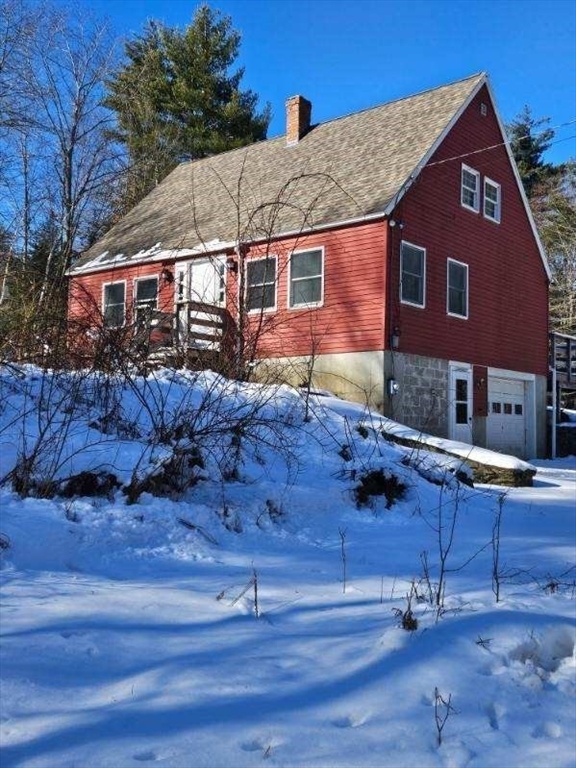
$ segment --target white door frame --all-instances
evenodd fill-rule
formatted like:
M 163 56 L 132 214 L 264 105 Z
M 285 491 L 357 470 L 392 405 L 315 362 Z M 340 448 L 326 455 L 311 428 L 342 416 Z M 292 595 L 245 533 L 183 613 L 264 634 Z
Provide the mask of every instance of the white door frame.
M 191 330 L 189 314 L 187 307 L 191 301 L 202 303 L 202 296 L 195 298 L 191 295 L 194 266 L 202 265 L 208 263 L 213 264 L 216 277 L 221 269 L 223 297 L 221 301 L 218 297 L 212 302 L 205 302 L 211 306 L 226 307 L 227 274 L 225 254 L 215 254 L 210 256 L 203 255 L 186 261 L 178 262 L 175 269 L 176 277 L 174 285 L 174 302 L 176 319 L 177 333 L 180 340 L 186 338 Z M 203 313 L 199 312 L 199 316 L 203 316 Z M 179 308 L 183 310 L 181 314 Z
M 449 435 L 450 439 L 472 444 L 473 438 L 472 420 L 473 416 L 473 369 L 472 364 L 453 361 L 449 361 L 448 411 Z M 458 378 L 467 380 L 467 423 L 456 424 L 456 379 Z

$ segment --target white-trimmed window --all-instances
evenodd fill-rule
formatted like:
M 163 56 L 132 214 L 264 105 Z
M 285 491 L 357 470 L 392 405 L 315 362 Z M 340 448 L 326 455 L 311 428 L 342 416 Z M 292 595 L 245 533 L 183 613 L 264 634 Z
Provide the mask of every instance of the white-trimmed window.
M 469 269 L 467 264 L 449 258 L 447 261 L 447 314 L 466 319 L 468 318 L 468 273 Z
M 484 202 L 483 209 L 484 217 L 500 224 L 501 216 L 501 186 L 497 183 L 486 177 L 484 179 Z
M 135 322 L 150 320 L 151 312 L 157 308 L 158 279 L 155 275 L 155 277 L 137 278 L 134 283 L 134 318 Z
M 406 242 L 402 241 L 401 247 L 400 272 L 400 296 L 402 303 L 408 304 L 419 307 L 425 307 L 425 284 L 426 262 L 426 253 L 425 249 Z
M 105 327 L 113 328 L 124 326 L 126 312 L 125 311 L 126 281 L 108 283 L 103 285 L 103 318 Z
M 251 260 L 246 263 L 246 303 L 248 311 L 270 310 L 276 308 L 276 270 L 277 262 L 276 257 L 269 256 L 265 258 Z
M 475 212 L 479 212 L 480 208 L 480 173 L 466 165 L 462 164 L 461 179 L 461 205 L 466 208 Z
M 317 306 L 321 305 L 323 300 L 323 248 L 292 253 L 290 258 L 289 303 L 290 308 Z

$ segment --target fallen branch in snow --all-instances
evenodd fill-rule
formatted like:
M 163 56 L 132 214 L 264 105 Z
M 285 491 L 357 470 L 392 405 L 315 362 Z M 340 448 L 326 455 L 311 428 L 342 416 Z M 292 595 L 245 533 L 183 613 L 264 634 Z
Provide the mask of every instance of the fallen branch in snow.
M 260 613 L 258 599 L 258 575 L 256 569 L 253 567 L 253 574 L 251 578 L 238 595 L 233 599 L 231 604 L 232 606 L 236 605 L 243 596 L 253 587 L 254 599 L 253 597 L 254 607 L 254 613 L 256 618 L 260 618 Z M 220 600 L 224 597 L 226 590 L 223 590 L 215 599 Z
M 345 548 L 346 540 L 346 529 L 339 528 L 338 531 L 340 537 L 341 547 L 342 573 L 343 594 L 347 593 L 346 592 L 346 552 Z
M 196 524 L 191 522 L 184 518 L 178 517 L 177 520 L 179 523 L 188 529 L 197 532 L 203 536 L 208 542 L 214 545 L 219 546 L 218 541 L 210 534 L 204 529 L 200 526 Z

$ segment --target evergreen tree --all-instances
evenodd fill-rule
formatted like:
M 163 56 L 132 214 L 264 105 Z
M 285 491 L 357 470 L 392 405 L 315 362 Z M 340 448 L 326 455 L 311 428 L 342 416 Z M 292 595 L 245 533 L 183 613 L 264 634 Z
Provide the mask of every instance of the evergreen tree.
M 126 62 L 109 82 L 106 104 L 116 112 L 118 127 L 113 135 L 126 147 L 129 165 L 128 182 L 120 205 L 124 211 L 136 203 L 181 161 L 200 158 L 257 141 L 265 138 L 270 117 L 269 106 L 259 113 L 257 109 L 257 95 L 240 87 L 244 72 L 242 68 L 231 71 L 239 52 L 240 34 L 232 28 L 230 19 L 204 5 L 196 11 L 192 23 L 182 31 L 153 21 L 148 22 L 141 35 L 126 43 Z
M 564 164 L 562 173 L 548 179 L 534 188 L 531 203 L 541 239 L 546 251 L 553 278 L 550 287 L 550 329 L 563 333 L 576 334 L 576 164 L 572 161 Z
M 534 119 L 530 107 L 526 105 L 520 114 L 510 123 L 506 127 L 511 147 L 527 197 L 531 198 L 535 187 L 558 173 L 561 169 L 543 161 L 543 155 L 550 146 L 554 135 L 553 129 L 543 127 L 549 125 L 549 118 Z
M 62 252 L 60 240 L 60 227 L 54 215 L 50 215 L 40 225 L 32 235 L 30 254 L 28 265 L 31 279 L 41 285 L 46 275 L 48 280 L 60 279 L 63 271 L 61 260 Z

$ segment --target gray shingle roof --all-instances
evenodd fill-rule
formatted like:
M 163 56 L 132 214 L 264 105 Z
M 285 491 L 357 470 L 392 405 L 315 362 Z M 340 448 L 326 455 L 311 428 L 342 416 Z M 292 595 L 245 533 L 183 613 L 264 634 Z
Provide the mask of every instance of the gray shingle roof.
M 295 146 L 287 146 L 284 135 L 205 159 L 183 163 L 80 258 L 72 271 L 84 271 L 151 257 L 156 253 L 179 249 L 193 249 L 215 241 L 254 240 L 329 223 L 354 219 L 384 211 L 454 117 L 486 76 L 481 73 L 461 81 L 316 125 Z

